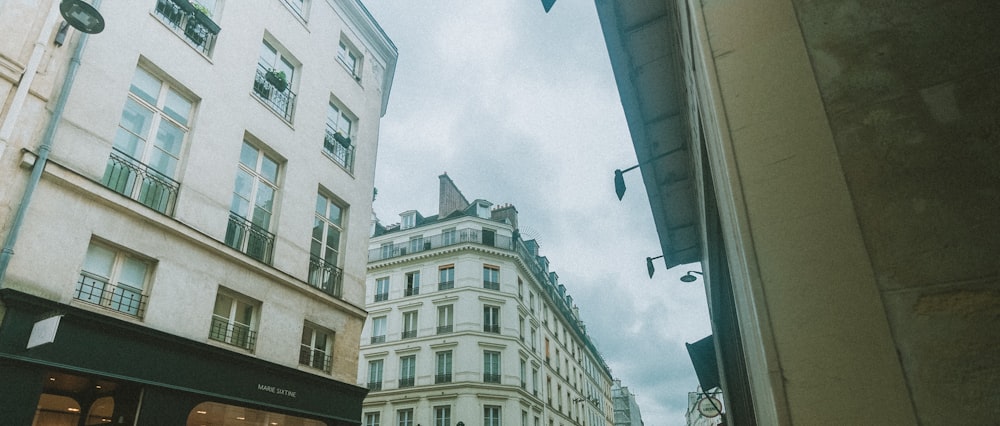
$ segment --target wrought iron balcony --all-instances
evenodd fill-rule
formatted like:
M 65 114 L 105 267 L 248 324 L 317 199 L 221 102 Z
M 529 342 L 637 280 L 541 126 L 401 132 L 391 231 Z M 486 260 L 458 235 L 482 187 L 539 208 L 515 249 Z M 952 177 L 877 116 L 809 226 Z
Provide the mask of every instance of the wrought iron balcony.
M 501 383 L 501 375 L 499 374 L 488 373 L 484 373 L 484 382 L 487 383 Z
M 290 85 L 280 89 L 267 80 L 266 76 L 269 70 L 263 64 L 258 64 L 258 66 L 253 86 L 253 92 L 262 101 L 287 121 L 291 121 L 294 110 L 296 95 L 291 89 Z
M 179 187 L 179 183 L 136 159 L 129 156 L 117 150 L 112 150 L 101 183 L 110 189 L 139 202 L 161 213 L 169 216 L 173 214 Z
M 332 356 L 327 354 L 324 352 L 308 346 L 302 345 L 300 349 L 299 363 L 314 368 L 319 369 L 325 372 L 330 372 L 332 367 Z
M 350 138 L 340 138 L 328 128 L 325 133 L 324 144 L 324 153 L 335 162 L 349 172 L 353 172 L 353 168 L 355 147 L 351 142 Z
M 213 315 L 209 337 L 211 339 L 253 351 L 255 347 L 256 335 L 255 331 L 251 330 L 249 326 L 235 323 L 230 323 L 227 319 Z
M 495 290 L 499 290 L 500 286 L 499 282 L 488 281 L 484 281 L 482 286 L 486 289 Z
M 106 309 L 127 314 L 142 319 L 148 299 L 148 296 L 143 295 L 141 290 L 122 284 L 112 285 L 105 279 L 87 272 L 82 272 L 76 286 L 76 290 L 74 294 L 75 299 L 94 304 Z
M 496 333 L 498 334 L 502 331 L 500 325 L 496 324 L 484 324 L 483 329 L 484 332 L 492 333 Z
M 383 343 L 387 340 L 385 335 L 380 335 L 378 336 L 372 336 L 371 339 L 371 344 Z
M 446 373 L 442 374 L 436 374 L 435 377 L 435 382 L 436 384 L 443 383 L 448 383 L 452 382 L 452 374 L 450 373 Z
M 409 287 L 411 288 L 406 288 L 404 291 L 404 296 L 411 296 L 418 295 L 419 293 L 419 287 Z
M 338 298 L 342 297 L 342 290 L 343 270 L 331 263 L 329 263 L 320 258 L 312 255 L 310 258 L 308 282 L 311 286 L 315 287 L 332 296 Z
M 439 292 L 440 290 L 444 290 L 453 289 L 454 287 L 454 281 L 442 281 L 444 282 L 439 282 L 438 288 Z
M 408 243 L 393 244 L 369 250 L 369 261 L 378 261 L 434 249 L 467 243 L 483 245 L 504 250 L 514 250 L 515 246 L 511 237 L 499 235 L 493 235 L 484 239 L 482 232 L 476 229 L 464 229 L 458 231 L 422 238 L 423 244 L 413 247 Z
M 178 34 L 183 36 L 192 46 L 204 54 L 208 55 L 221 28 L 210 18 L 202 12 L 198 10 L 187 0 L 158 0 L 154 9 L 154 14 L 166 25 Z
M 415 383 L 415 379 L 412 377 L 408 378 L 405 378 L 399 379 L 399 388 L 413 387 Z
M 374 302 L 384 301 L 388 300 L 388 293 L 376 293 L 374 297 Z
M 382 382 L 370 382 L 368 383 L 367 384 L 367 388 L 371 391 L 381 391 L 382 389 Z
M 404 339 L 415 338 L 417 335 L 417 330 L 406 330 L 402 332 L 401 338 Z
M 275 235 L 263 228 L 254 224 L 241 216 L 231 212 L 230 213 L 225 239 L 225 243 L 229 246 L 242 252 L 257 260 L 267 264 L 271 264 L 272 258 L 272 253 Z
M 443 326 L 438 326 L 437 329 L 437 334 L 443 334 L 452 333 L 453 331 L 453 325 L 447 325 Z

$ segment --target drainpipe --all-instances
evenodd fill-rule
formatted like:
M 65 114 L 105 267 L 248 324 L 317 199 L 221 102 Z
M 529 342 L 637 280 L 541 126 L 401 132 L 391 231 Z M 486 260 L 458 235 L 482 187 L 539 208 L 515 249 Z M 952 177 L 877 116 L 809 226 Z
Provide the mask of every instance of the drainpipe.
M 28 207 L 34 191 L 40 179 L 52 146 L 58 123 L 59 123 L 81 61 L 82 52 L 86 44 L 89 34 L 80 31 L 80 39 L 71 59 L 51 118 L 45 130 L 41 144 L 38 149 L 38 156 L 34 163 L 31 174 L 4 245 L 0 253 L 0 290 L 3 286 L 6 272 L 11 258 L 14 254 L 14 247 Z M 94 0 L 92 5 L 95 9 L 99 7 L 101 0 Z
M 13 131 L 14 125 L 18 118 L 43 57 L 50 36 L 60 14 L 58 1 L 54 1 L 52 6 L 35 43 L 32 53 L 21 77 L 6 118 L 0 127 L 0 158 L 1 160 Z

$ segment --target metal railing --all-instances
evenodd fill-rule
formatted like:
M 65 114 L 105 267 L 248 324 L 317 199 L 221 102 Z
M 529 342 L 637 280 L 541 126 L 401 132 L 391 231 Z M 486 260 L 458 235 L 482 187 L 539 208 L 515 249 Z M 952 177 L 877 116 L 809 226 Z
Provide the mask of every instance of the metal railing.
M 419 293 L 419 287 L 409 287 L 411 288 L 406 288 L 404 291 L 404 296 L 411 296 L 418 295 Z
M 374 302 L 384 301 L 388 300 L 388 293 L 376 293 L 374 297 Z
M 501 376 L 500 374 L 488 373 L 484 373 L 483 378 L 484 376 L 484 382 L 487 383 L 500 383 L 501 381 Z
M 506 250 L 514 250 L 514 244 L 511 237 L 499 235 L 492 235 L 492 242 L 489 237 L 484 239 L 481 231 L 477 229 L 464 229 L 423 238 L 423 244 L 412 248 L 408 242 L 389 245 L 369 250 L 369 262 L 378 261 L 448 246 L 469 243 L 479 244 Z
M 437 329 L 437 334 L 443 334 L 452 333 L 453 331 L 453 325 L 447 325 L 443 326 L 438 326 Z
M 266 79 L 266 75 L 269 70 L 259 63 L 258 65 L 253 86 L 253 91 L 257 97 L 287 121 L 291 121 L 294 110 L 296 95 L 291 89 L 290 84 L 281 91 Z
M 309 346 L 303 345 L 300 348 L 299 364 L 319 369 L 325 372 L 330 372 L 332 367 L 332 356 Z
M 180 184 L 171 178 L 151 168 L 147 165 L 115 149 L 110 154 L 104 174 L 101 181 L 104 186 L 116 192 L 139 202 L 165 215 L 172 216 Z
M 448 383 L 452 382 L 452 374 L 450 373 L 446 373 L 442 374 L 436 374 L 435 377 L 435 382 L 436 384 L 441 383 Z
M 334 133 L 327 129 L 325 133 L 324 142 L 324 153 L 334 161 L 343 167 L 349 172 L 353 172 L 354 155 L 355 149 L 354 144 L 345 145 L 336 140 Z
M 372 336 L 371 339 L 371 344 L 383 343 L 387 340 L 385 335 L 380 335 L 378 336 Z
M 406 330 L 402 332 L 401 338 L 404 339 L 415 338 L 417 335 L 417 330 Z
M 401 388 L 409 387 L 413 387 L 415 383 L 415 379 L 412 377 L 408 378 L 402 378 L 398 380 L 399 384 L 398 387 Z
M 446 281 L 442 282 L 439 282 L 438 286 L 438 290 L 444 290 L 453 289 L 454 287 L 454 281 Z
M 331 296 L 338 298 L 342 297 L 342 291 L 343 269 L 316 256 L 310 256 L 308 283 L 312 286 Z
M 496 324 L 484 324 L 483 329 L 484 332 L 493 333 L 500 333 L 501 329 L 500 325 Z
M 235 213 L 230 212 L 229 220 L 225 237 L 225 243 L 229 246 L 242 252 L 255 259 L 267 264 L 271 264 L 273 247 L 275 235 L 269 232 L 265 229 L 254 224 L 245 218 Z
M 74 294 L 75 299 L 94 304 L 106 309 L 127 314 L 142 319 L 148 299 L 141 290 L 122 284 L 112 285 L 102 278 L 87 272 L 82 272 Z
M 483 284 L 483 288 L 493 290 L 499 290 L 500 288 L 500 284 L 499 282 L 489 281 L 484 281 Z
M 251 330 L 249 326 L 235 323 L 230 323 L 227 319 L 213 315 L 209 337 L 211 339 L 253 351 L 255 347 L 256 339 L 256 332 Z
M 214 21 L 203 13 L 195 9 L 188 0 L 158 0 L 154 9 L 154 14 L 165 24 L 179 34 L 184 36 L 187 41 L 198 50 L 207 55 L 209 54 L 220 29 Z
M 382 389 L 382 383 L 381 381 L 379 382 L 368 382 L 367 384 L 367 388 L 371 391 L 381 391 Z

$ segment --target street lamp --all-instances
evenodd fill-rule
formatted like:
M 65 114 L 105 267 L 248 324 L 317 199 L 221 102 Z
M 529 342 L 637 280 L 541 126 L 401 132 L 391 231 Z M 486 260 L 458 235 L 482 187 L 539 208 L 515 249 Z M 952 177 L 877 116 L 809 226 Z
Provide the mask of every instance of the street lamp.
M 82 32 L 90 34 L 96 34 L 102 32 L 105 27 L 105 22 L 103 17 L 96 8 L 82 0 L 62 0 L 59 6 L 60 13 L 70 26 Z

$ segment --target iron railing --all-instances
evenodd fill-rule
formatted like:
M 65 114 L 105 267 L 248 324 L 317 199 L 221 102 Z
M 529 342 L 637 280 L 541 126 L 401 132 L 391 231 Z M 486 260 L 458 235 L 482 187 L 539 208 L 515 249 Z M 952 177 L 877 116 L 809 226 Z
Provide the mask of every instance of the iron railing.
M 450 373 L 445 373 L 441 374 L 436 374 L 435 377 L 435 382 L 436 384 L 441 383 L 448 383 L 452 382 L 452 374 Z
M 422 238 L 423 244 L 412 248 L 408 242 L 397 244 L 392 244 L 369 250 L 369 261 L 378 261 L 448 246 L 469 243 L 484 245 L 505 250 L 514 250 L 515 246 L 511 237 L 491 234 L 484 239 L 481 230 L 475 229 L 464 229 Z
M 256 340 L 256 332 L 250 329 L 251 326 L 234 323 L 230 323 L 228 319 L 213 315 L 209 337 L 211 339 L 246 349 L 250 351 L 254 351 Z
M 291 89 L 290 84 L 281 91 L 266 79 L 266 75 L 270 69 L 265 68 L 263 64 L 258 64 L 253 87 L 254 94 L 273 110 L 281 116 L 287 121 L 291 121 L 294 110 L 296 95 Z
M 484 281 L 483 284 L 483 288 L 493 290 L 499 290 L 500 288 L 500 284 L 499 282 L 489 281 Z
M 381 391 L 382 389 L 382 382 L 380 381 L 378 382 L 368 382 L 367 384 L 367 388 L 371 391 Z
M 500 383 L 501 381 L 501 376 L 500 374 L 488 373 L 484 373 L 483 378 L 484 376 L 484 382 L 487 383 Z
M 187 40 L 195 48 L 208 56 L 220 30 L 219 26 L 210 18 L 203 13 L 194 8 L 188 0 L 158 0 L 154 9 L 154 14 L 165 24 Z
M 335 137 L 334 133 L 327 129 L 325 133 L 324 142 L 324 153 L 335 162 L 340 165 L 349 172 L 353 172 L 354 155 L 355 149 L 354 145 L 349 143 L 345 145 L 339 142 Z
M 254 224 L 245 218 L 235 213 L 230 212 L 229 220 L 225 237 L 225 243 L 229 246 L 242 252 L 255 259 L 267 264 L 271 264 L 273 247 L 275 235 L 263 228 Z
M 104 175 L 101 182 L 108 188 L 137 201 L 161 213 L 169 216 L 173 214 L 179 188 L 178 182 L 143 163 L 117 150 L 113 150 L 109 157 Z
M 94 304 L 103 308 L 127 314 L 142 319 L 147 303 L 149 297 L 142 294 L 141 290 L 122 284 L 112 285 L 105 279 L 87 272 L 82 272 L 74 294 L 75 299 Z
M 403 330 L 401 337 L 402 339 L 415 338 L 417 335 L 417 330 L 405 330 L 404 332 Z
M 378 336 L 372 336 L 371 339 L 371 344 L 383 343 L 387 340 L 385 335 L 380 335 Z
M 413 387 L 415 383 L 415 379 L 412 377 L 408 378 L 402 378 L 398 380 L 399 385 L 398 386 L 399 388 L 412 387 Z
M 454 281 L 446 281 L 442 282 L 439 282 L 438 286 L 438 290 L 444 290 L 453 289 L 454 287 Z
M 332 367 L 332 356 L 322 351 L 312 347 L 303 345 L 300 348 L 299 364 L 319 369 L 325 372 L 330 372 Z
M 484 324 L 483 329 L 484 332 L 493 333 L 500 333 L 501 329 L 500 325 L 496 324 Z
M 443 334 L 452 333 L 453 331 L 453 325 L 447 325 L 443 326 L 438 326 L 437 329 L 437 334 Z
M 310 256 L 308 283 L 312 286 L 331 296 L 338 298 L 342 297 L 342 291 L 343 269 L 316 256 Z
M 418 295 L 419 293 L 419 287 L 409 287 L 411 288 L 406 288 L 404 291 L 404 296 L 411 296 Z

